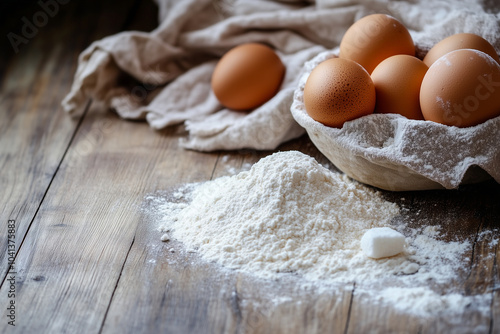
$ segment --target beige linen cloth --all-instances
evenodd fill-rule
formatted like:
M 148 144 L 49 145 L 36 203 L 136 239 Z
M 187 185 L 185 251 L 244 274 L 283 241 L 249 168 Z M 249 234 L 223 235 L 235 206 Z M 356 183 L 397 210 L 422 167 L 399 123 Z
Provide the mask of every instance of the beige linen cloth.
M 414 0 L 410 1 L 378 1 L 320 0 L 316 1 L 210 0 L 156 0 L 159 7 L 159 26 L 152 32 L 124 32 L 95 42 L 82 52 L 71 90 L 62 103 L 64 109 L 69 113 L 78 113 L 90 98 L 114 110 L 124 119 L 146 119 L 152 128 L 159 129 L 184 122 L 190 135 L 182 141 L 185 148 L 203 151 L 249 148 L 260 149 L 274 149 L 281 143 L 304 134 L 304 129 L 295 122 L 290 112 L 294 90 L 298 83 L 304 63 L 321 52 L 338 46 L 347 28 L 359 18 L 372 13 L 385 13 L 396 17 L 409 29 L 421 53 L 426 52 L 434 43 L 451 34 L 462 32 L 475 32 L 493 42 L 498 51 L 500 31 L 499 25 L 500 15 L 494 1 L 460 1 L 455 0 L 439 1 Z M 276 50 L 287 69 L 282 87 L 276 96 L 253 112 L 237 112 L 222 108 L 212 93 L 210 85 L 211 74 L 219 58 L 231 48 L 246 42 L 259 42 L 268 44 Z

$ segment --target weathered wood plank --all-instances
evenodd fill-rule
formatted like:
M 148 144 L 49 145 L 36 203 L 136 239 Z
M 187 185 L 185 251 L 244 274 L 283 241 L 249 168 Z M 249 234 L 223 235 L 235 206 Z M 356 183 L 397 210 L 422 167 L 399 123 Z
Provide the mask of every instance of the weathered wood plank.
M 104 324 L 103 333 L 163 332 L 182 333 L 260 333 L 339 332 L 344 330 L 350 303 L 351 288 L 337 290 L 316 291 L 312 289 L 300 289 L 302 281 L 287 277 L 277 282 L 255 279 L 249 275 L 237 273 L 203 261 L 195 254 L 186 253 L 182 245 L 178 241 L 160 242 L 161 233 L 157 231 L 160 217 L 154 215 L 153 203 L 146 203 L 146 212 L 138 229 Z M 208 168 L 202 181 L 226 175 L 230 175 L 249 168 L 253 163 L 272 152 L 256 152 L 249 149 L 236 152 L 219 152 L 216 166 Z M 320 161 L 325 159 L 310 143 L 305 137 L 281 146 L 282 150 L 308 150 L 311 155 L 316 155 Z M 184 177 L 177 179 L 177 186 L 192 180 Z M 186 154 L 179 150 L 177 154 L 181 157 Z
M 145 189 L 163 189 L 178 182 L 176 178 L 188 177 L 195 179 L 197 174 L 185 169 L 187 165 L 207 166 L 207 174 L 211 174 L 216 157 L 208 155 L 199 155 L 194 152 L 186 153 L 181 156 L 171 147 L 177 144 L 177 137 L 171 138 L 152 132 L 147 124 L 121 121 L 115 114 L 104 114 L 92 111 L 87 115 L 48 193 L 16 259 L 18 274 L 16 302 L 20 311 L 17 329 L 23 332 L 32 332 L 38 329 L 47 332 L 77 332 L 94 333 L 99 331 L 124 262 L 135 237 L 135 230 L 140 222 L 140 206 L 145 194 Z M 2 287 L 0 299 L 5 302 L 6 289 Z M 1 323 L 0 331 L 5 330 L 5 323 Z M 198 175 L 203 174 L 200 167 Z
M 0 220 L 0 258 L 1 264 L 0 277 L 4 278 L 7 267 L 6 261 L 7 220 L 16 220 L 16 236 L 18 248 L 23 239 L 77 127 L 79 119 L 73 119 L 64 113 L 60 107 L 60 103 L 70 87 L 76 67 L 76 61 L 79 53 L 94 39 L 120 30 L 132 1 L 124 2 L 116 9 L 96 1 L 83 3 L 73 2 L 60 7 L 58 13 L 47 22 L 29 42 L 21 47 L 19 53 L 10 57 L 0 89 L 0 109 L 2 113 L 2 120 L 0 124 L 0 159 L 2 192 L 0 194 Z M 113 19 L 101 19 L 102 23 L 95 25 L 93 23 L 97 17 L 106 17 L 111 10 L 117 16 Z M 84 26 L 89 26 L 95 31 L 81 31 Z M 41 11 L 38 6 L 28 12 Z
M 257 281 L 249 278 L 240 284 L 238 291 L 241 320 L 240 333 L 265 333 L 269 334 L 278 333 L 343 333 L 348 319 L 348 315 L 352 292 L 352 285 L 333 285 L 329 287 L 318 287 L 313 284 L 305 290 L 303 280 L 290 279 L 286 278 L 276 282 Z
M 218 272 L 209 264 L 194 264 L 196 257 L 192 254 L 182 252 L 182 246 L 175 242 L 161 243 L 160 238 L 161 234 L 157 229 L 159 222 L 146 214 L 139 219 L 134 241 L 119 281 L 103 329 L 103 333 L 169 332 L 173 333 L 234 332 L 237 325 L 237 310 L 234 304 L 232 294 L 235 289 L 235 275 L 226 277 L 224 273 Z M 215 155 L 202 156 L 208 161 L 197 160 L 206 166 L 204 177 L 200 180 L 192 179 L 189 175 L 179 176 L 173 162 L 166 165 L 164 169 L 171 168 L 170 187 L 182 182 L 199 181 L 210 177 L 216 157 Z M 196 160 L 182 160 L 190 164 Z M 212 167 L 207 164 L 211 159 Z M 137 200 L 141 200 L 140 195 Z
M 3 117 L 0 123 L 0 158 L 2 191 L 0 195 L 1 210 L 0 241 L 0 267 L 2 282 L 0 298 L 2 305 L 6 305 L 13 299 L 6 294 L 10 287 L 9 282 L 4 281 L 7 269 L 7 230 L 9 220 L 15 220 L 16 230 L 16 251 L 20 248 L 32 221 L 36 224 L 35 216 L 76 129 L 79 119 L 73 119 L 63 113 L 59 106 L 72 81 L 78 55 L 93 40 L 121 30 L 134 1 L 121 2 L 120 6 L 96 1 L 83 3 L 73 2 L 61 8 L 58 14 L 16 55 L 11 57 L 5 71 L 0 89 L 0 108 Z M 23 268 L 16 259 L 16 296 L 13 300 L 18 304 L 17 322 L 32 318 L 39 321 L 45 314 L 31 304 L 34 300 L 23 299 L 19 294 L 28 275 L 28 285 L 34 282 L 45 282 L 46 275 L 32 275 Z M 27 322 L 27 328 L 8 326 L 7 321 L 1 321 L 0 332 L 16 331 L 21 333 L 29 327 L 33 331 L 43 330 Z M 27 253 L 37 253 L 37 248 L 25 243 Z M 67 227 L 63 218 L 59 223 L 54 223 L 52 228 Z M 45 267 L 51 263 L 52 253 L 48 253 L 46 259 Z M 100 16 L 105 17 L 97 24 L 92 23 Z M 45 302 L 53 300 L 52 296 L 45 295 Z M 32 238 L 36 239 L 38 232 L 34 231 Z M 37 303 L 43 303 L 44 299 L 37 299 Z M 82 31 L 83 26 L 92 28 Z M 110 12 L 117 17 L 108 17 Z M 63 270 L 56 275 L 64 275 Z

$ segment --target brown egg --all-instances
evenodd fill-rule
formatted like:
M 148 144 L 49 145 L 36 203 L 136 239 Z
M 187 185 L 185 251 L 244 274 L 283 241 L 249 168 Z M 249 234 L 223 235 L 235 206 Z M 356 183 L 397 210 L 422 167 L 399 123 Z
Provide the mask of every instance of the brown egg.
M 452 51 L 462 49 L 473 49 L 481 51 L 489 55 L 500 64 L 500 59 L 493 46 L 486 40 L 480 36 L 468 33 L 460 33 L 448 37 L 442 40 L 431 48 L 424 58 L 423 60 L 426 65 L 430 66 L 440 57 Z
M 428 70 L 422 82 L 420 94 L 420 101 L 423 115 L 426 120 L 459 127 L 467 127 L 479 124 L 500 114 L 500 66 L 493 58 L 481 51 L 469 49 L 462 49 L 453 51 L 439 58 Z
M 415 57 L 407 55 L 395 55 L 384 60 L 373 71 L 371 77 L 375 87 L 376 93 L 376 105 L 375 112 L 382 113 L 393 113 L 400 114 L 410 119 L 423 120 L 419 99 L 421 83 L 428 69 L 428 67 L 420 60 Z
M 306 82 L 304 89 L 304 102 L 306 110 L 310 117 L 326 126 L 341 128 L 345 122 L 373 113 L 375 105 L 375 89 L 372 81 L 365 69 L 355 62 L 350 60 L 338 58 L 333 58 L 320 63 L 311 73 Z
M 362 65 L 370 74 L 378 64 L 385 59 L 391 56 L 399 54 L 415 55 L 415 47 L 410 34 L 403 24 L 393 17 L 382 14 L 373 14 L 362 18 L 353 24 L 345 33 L 340 44 L 340 58 L 352 60 Z
M 285 67 L 276 53 L 270 48 L 262 44 L 254 43 L 248 43 L 236 47 L 227 52 L 219 61 L 213 73 L 211 83 L 213 91 L 218 100 L 227 108 L 237 110 L 249 110 L 257 107 L 268 101 L 278 92 L 285 73 Z

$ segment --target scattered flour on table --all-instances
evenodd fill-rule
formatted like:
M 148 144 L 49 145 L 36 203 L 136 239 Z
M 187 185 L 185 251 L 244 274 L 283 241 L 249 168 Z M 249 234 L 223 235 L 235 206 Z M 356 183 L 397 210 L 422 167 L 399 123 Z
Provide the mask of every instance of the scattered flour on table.
M 423 316 L 434 314 L 437 310 L 460 313 L 464 306 L 475 302 L 475 298 L 454 294 L 441 296 L 432 291 L 429 285 L 446 283 L 455 278 L 463 266 L 461 255 L 472 247 L 469 242 L 446 242 L 439 240 L 439 227 L 430 226 L 413 229 L 398 221 L 399 206 L 384 199 L 379 193 L 341 174 L 332 172 L 307 155 L 294 151 L 276 153 L 262 159 L 249 170 L 235 175 L 222 177 L 209 182 L 187 185 L 173 194 L 173 200 L 163 200 L 156 208 L 161 217 L 161 231 L 166 232 L 162 240 L 176 239 L 182 242 L 190 252 L 197 252 L 204 259 L 263 278 L 277 278 L 284 273 L 293 273 L 311 284 L 356 282 L 358 291 L 375 293 L 374 301 L 393 304 L 397 309 Z M 360 247 L 360 240 L 367 229 L 392 225 L 406 236 L 405 252 L 392 257 L 375 260 L 364 255 Z M 373 290 L 373 284 L 381 287 Z

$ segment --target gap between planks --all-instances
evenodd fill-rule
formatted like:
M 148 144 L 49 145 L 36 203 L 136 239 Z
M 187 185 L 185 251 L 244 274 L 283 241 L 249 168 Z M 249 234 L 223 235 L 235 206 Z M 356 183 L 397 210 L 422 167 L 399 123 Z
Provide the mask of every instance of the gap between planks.
M 18 255 L 30 230 L 34 220 L 35 220 L 40 209 L 53 182 L 70 147 L 73 142 L 80 127 L 83 122 L 83 120 L 89 109 L 91 103 L 90 99 L 87 103 L 83 113 L 80 117 L 71 137 L 55 170 L 51 177 L 51 178 L 36 209 L 36 210 L 32 217 L 24 235 L 18 247 L 16 247 L 16 253 L 14 259 L 15 264 Z M 0 289 L 1 289 L 10 271 L 10 266 L 6 272 L 0 283 Z

